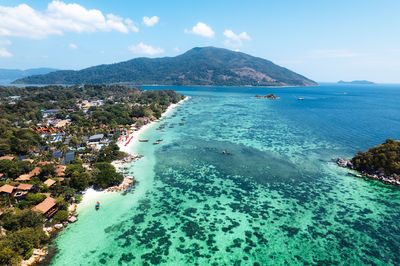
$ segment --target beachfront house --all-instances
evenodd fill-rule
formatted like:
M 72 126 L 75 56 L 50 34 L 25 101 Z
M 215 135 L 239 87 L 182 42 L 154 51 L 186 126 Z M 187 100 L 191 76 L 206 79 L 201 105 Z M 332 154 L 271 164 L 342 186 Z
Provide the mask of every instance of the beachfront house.
M 32 210 L 40 212 L 46 217 L 48 218 L 52 217 L 58 210 L 58 207 L 55 199 L 50 197 L 47 197 L 47 198 L 37 205 L 32 208 Z

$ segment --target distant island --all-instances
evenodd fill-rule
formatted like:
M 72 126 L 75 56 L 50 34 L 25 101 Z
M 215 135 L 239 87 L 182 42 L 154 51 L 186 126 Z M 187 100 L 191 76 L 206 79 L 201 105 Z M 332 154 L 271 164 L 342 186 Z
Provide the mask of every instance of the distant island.
M 316 82 L 285 68 L 277 65 L 270 61 L 243 53 L 215 47 L 196 47 L 176 57 L 151 58 L 136 58 L 128 61 L 112 64 L 94 66 L 79 71 L 67 70 L 53 72 L 43 75 L 35 75 L 15 80 L 13 83 L 18 84 L 113 84 L 156 85 L 194 85 L 219 86 L 315 86 Z
M 369 81 L 365 80 L 361 80 L 347 81 L 340 80 L 339 82 L 338 80 L 338 84 L 348 84 L 363 85 L 371 85 L 376 83 Z
M 387 139 L 385 142 L 372 148 L 365 152 L 358 152 L 354 157 L 349 160 L 341 158 L 337 159 L 337 163 L 339 166 L 359 171 L 362 174 L 355 174 L 349 171 L 349 174 L 361 178 L 368 178 L 378 180 L 386 184 L 388 184 L 400 186 L 400 141 L 392 139 Z
M 7 80 L 11 81 L 25 77 L 33 75 L 38 75 L 47 74 L 54 71 L 58 71 L 60 69 L 48 68 L 33 68 L 31 69 L 22 70 L 18 69 L 0 69 L 0 80 Z
M 275 96 L 277 95 L 271 94 L 269 94 L 264 96 L 258 95 L 256 95 L 255 98 L 260 99 L 280 99 L 280 97 Z

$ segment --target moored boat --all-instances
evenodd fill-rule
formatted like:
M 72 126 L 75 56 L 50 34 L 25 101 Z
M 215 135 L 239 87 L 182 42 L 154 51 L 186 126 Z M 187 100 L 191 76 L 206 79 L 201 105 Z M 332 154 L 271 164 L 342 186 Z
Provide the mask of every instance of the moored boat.
M 139 140 L 139 142 L 148 142 L 150 140 L 146 139 L 143 139 Z
M 99 210 L 100 206 L 100 204 L 98 200 L 95 206 L 95 209 L 98 210 Z

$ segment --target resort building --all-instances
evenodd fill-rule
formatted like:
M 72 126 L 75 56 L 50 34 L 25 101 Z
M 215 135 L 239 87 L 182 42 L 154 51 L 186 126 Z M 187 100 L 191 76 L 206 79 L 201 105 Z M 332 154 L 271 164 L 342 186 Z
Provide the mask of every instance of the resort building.
M 89 138 L 88 142 L 90 143 L 94 143 L 99 142 L 104 138 L 104 134 L 96 134 L 98 135 L 94 135 Z
M 57 204 L 55 199 L 50 197 L 47 197 L 46 199 L 37 205 L 32 208 L 32 210 L 41 212 L 45 217 L 49 218 L 54 215 L 57 211 L 58 209 Z
M 0 187 L 0 194 L 4 196 L 11 196 L 11 195 L 16 188 L 13 186 L 6 184 Z
M 43 183 L 50 188 L 54 188 L 55 184 L 56 186 L 56 181 L 52 179 L 48 179 Z

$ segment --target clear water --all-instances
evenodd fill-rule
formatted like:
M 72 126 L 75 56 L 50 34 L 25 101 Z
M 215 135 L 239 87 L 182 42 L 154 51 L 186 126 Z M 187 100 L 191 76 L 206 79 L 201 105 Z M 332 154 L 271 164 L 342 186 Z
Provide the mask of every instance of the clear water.
M 95 199 L 79 206 L 79 221 L 71 225 L 59 235 L 54 244 L 57 249 L 51 265 L 186 265 L 297 265 L 310 264 L 329 265 L 333 264 L 348 265 L 370 264 L 383 265 L 400 265 L 400 189 L 375 182 L 354 178 L 346 175 L 347 170 L 339 168 L 331 161 L 331 157 L 347 157 L 382 142 L 387 138 L 400 138 L 400 86 L 392 85 L 358 86 L 324 84 L 318 87 L 298 88 L 241 88 L 179 87 L 178 91 L 191 97 L 163 121 L 169 123 L 165 132 L 155 129 L 159 124 L 142 134 L 151 140 L 164 139 L 161 144 L 141 143 L 136 146 L 134 152 L 146 155 L 142 159 L 129 165 L 129 170 L 138 180 L 137 186 L 127 194 L 109 193 L 101 198 L 102 208 L 97 213 L 94 209 Z M 254 99 L 254 94 L 276 93 L 281 100 Z M 232 155 L 222 154 L 223 149 Z

